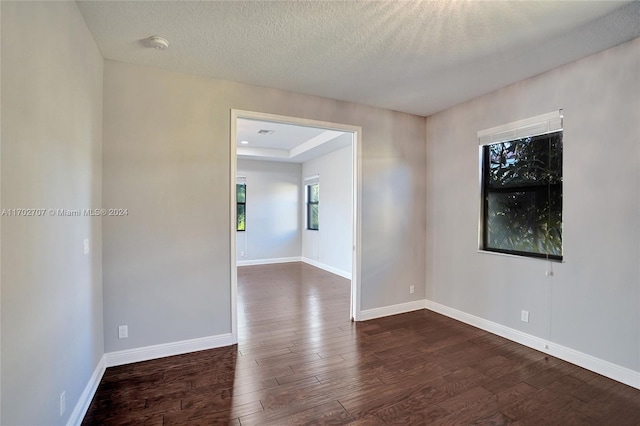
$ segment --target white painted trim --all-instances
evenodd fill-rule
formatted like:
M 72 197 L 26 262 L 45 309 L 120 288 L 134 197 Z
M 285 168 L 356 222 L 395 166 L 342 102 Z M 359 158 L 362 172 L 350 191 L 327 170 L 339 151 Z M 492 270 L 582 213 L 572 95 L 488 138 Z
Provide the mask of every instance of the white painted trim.
M 297 257 L 275 258 L 262 259 L 248 260 L 238 260 L 236 263 L 237 266 L 260 265 L 271 264 L 298 262 L 302 261 L 302 257 L 298 256 Z
M 425 309 L 425 300 L 424 299 L 408 302 L 376 308 L 361 311 L 359 321 L 364 321 L 382 317 L 405 313 L 423 309 Z
M 0 425 L 3 425 L 2 418 L 2 368 L 0 368 Z M 2 285 L 2 281 L 1 264 L 2 266 L 1 258 L 2 260 L 1 243 L 0 246 L 0 318 L 2 318 L 1 312 L 2 302 L 1 304 Z M 2 349 L 1 344 L 2 340 L 1 336 L 2 332 L 2 328 L 0 324 L 0 367 L 2 364 Z M 0 166 L 0 210 L 1 212 L 2 207 L 1 184 L 1 177 L 2 175 Z M 2 132 L 0 132 L 0 165 L 2 164 L 1 157 L 2 159 L 2 138 L 1 136 Z M 2 236 L 2 228 L 1 224 L 2 222 L 0 219 L 0 241 L 2 241 L 1 234 Z M 2 128 L 1 124 L 2 120 L 2 115 L 0 110 L 0 129 Z M 0 75 L 2 70 L 1 63 L 1 58 L 0 61 Z M 1 8 L 0 6 L 0 24 L 1 22 Z M 0 35 L 1 33 L 1 27 L 0 29 Z
M 360 276 L 361 278 L 361 237 L 362 231 L 361 226 L 362 220 L 360 208 L 362 201 L 362 129 L 358 127 L 358 130 L 353 132 L 352 143 L 352 171 L 353 175 L 352 198 L 353 203 L 352 214 L 352 260 L 350 306 L 350 312 L 352 320 L 357 321 L 361 321 L 361 298 L 362 290 Z
M 230 280 L 231 304 L 230 308 L 231 312 L 231 339 L 233 344 L 238 343 L 237 296 L 237 255 L 236 251 L 237 239 L 237 195 L 236 191 L 237 169 L 237 154 L 236 150 L 237 128 L 238 111 L 232 109 L 230 112 L 230 176 L 230 186 L 229 190 L 230 198 L 230 219 L 229 223 L 230 229 L 229 237 L 230 251 Z M 245 234 L 245 244 L 246 242 L 246 232 Z
M 106 366 L 110 367 L 155 359 L 176 355 L 227 346 L 234 344 L 232 333 L 218 335 L 181 341 L 179 341 L 137 348 L 107 353 L 105 355 Z
M 277 123 L 292 124 L 302 126 L 316 127 L 331 130 L 350 132 L 360 132 L 362 127 L 351 125 L 331 122 L 295 117 L 252 111 L 232 109 L 232 113 L 237 118 L 243 118 L 257 120 L 277 122 Z M 233 141 L 234 147 L 236 146 L 235 139 Z
M 342 270 L 308 258 L 302 256 L 301 261 L 303 262 L 326 271 L 342 277 L 351 280 L 352 274 L 347 271 Z
M 86 385 L 67 422 L 67 426 L 77 426 L 81 425 L 83 419 L 97 390 L 97 389 L 106 369 L 106 364 L 105 355 L 103 355 L 99 361 L 91 377 Z
M 361 290 L 360 275 L 361 255 L 360 251 L 361 243 L 361 214 L 358 207 L 362 200 L 362 190 L 361 186 L 362 178 L 362 127 L 358 126 L 287 116 L 235 109 L 231 109 L 230 114 L 230 214 L 230 257 L 231 279 L 231 326 L 233 343 L 237 343 L 238 339 L 237 322 L 237 273 L 236 244 L 236 202 L 235 179 L 237 172 L 237 154 L 236 150 L 237 128 L 237 119 L 242 118 L 290 124 L 315 127 L 352 133 L 353 171 L 352 187 L 353 195 L 353 245 L 351 291 L 351 317 L 356 321 L 361 320 Z
M 426 299 L 425 304 L 427 309 L 468 324 L 542 352 L 587 369 L 640 390 L 640 372 L 629 369 L 581 352 L 496 323 Z

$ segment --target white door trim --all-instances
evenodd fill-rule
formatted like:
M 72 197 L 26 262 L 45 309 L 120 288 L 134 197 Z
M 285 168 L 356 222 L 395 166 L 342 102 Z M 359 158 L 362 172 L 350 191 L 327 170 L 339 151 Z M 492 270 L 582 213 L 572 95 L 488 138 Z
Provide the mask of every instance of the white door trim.
M 230 116 L 231 123 L 230 130 L 230 173 L 229 177 L 230 187 L 230 255 L 231 285 L 231 319 L 233 344 L 238 342 L 237 306 L 237 279 L 236 246 L 236 192 L 237 156 L 236 152 L 237 122 L 239 118 L 270 121 L 281 123 L 316 127 L 353 133 L 352 146 L 353 172 L 352 185 L 353 214 L 352 223 L 353 236 L 351 300 L 350 305 L 350 315 L 355 321 L 359 321 L 361 317 L 360 309 L 361 305 L 360 261 L 361 231 L 359 206 L 361 202 L 361 154 L 362 128 L 358 126 L 264 113 L 234 109 L 230 109 Z

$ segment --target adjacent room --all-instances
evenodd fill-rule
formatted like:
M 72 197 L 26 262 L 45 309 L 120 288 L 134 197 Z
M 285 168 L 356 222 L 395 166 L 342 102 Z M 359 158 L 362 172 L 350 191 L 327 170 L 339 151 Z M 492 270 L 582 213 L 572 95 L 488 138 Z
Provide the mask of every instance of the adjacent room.
M 640 402 L 640 1 L 206 1 L 0 1 L 0 425 L 232 424 L 427 424 L 638 425 Z
M 238 118 L 236 122 L 236 212 L 238 216 L 236 228 L 236 253 L 237 265 L 246 265 L 303 261 L 350 279 L 352 268 L 354 183 L 353 168 L 354 132 L 269 121 Z

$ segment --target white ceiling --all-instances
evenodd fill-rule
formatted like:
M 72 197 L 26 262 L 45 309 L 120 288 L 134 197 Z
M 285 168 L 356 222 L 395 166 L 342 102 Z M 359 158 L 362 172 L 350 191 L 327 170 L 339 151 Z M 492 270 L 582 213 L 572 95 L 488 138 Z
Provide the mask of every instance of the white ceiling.
M 365 104 L 426 116 L 453 105 L 640 36 L 640 3 L 609 1 L 528 1 L 434 0 L 427 1 L 78 1 L 86 22 L 105 58 Z M 144 46 L 143 40 L 152 35 L 164 36 L 171 44 L 166 51 L 157 51 Z
M 339 149 L 349 146 L 352 140 L 352 134 L 348 133 L 321 128 L 295 125 L 291 124 L 239 118 L 236 126 L 236 144 L 238 158 L 261 160 L 291 162 L 301 163 Z M 259 133 L 262 129 L 273 133 Z M 241 144 L 242 140 L 249 144 Z
M 298 145 L 307 141 L 323 133 L 325 129 L 274 122 L 240 118 L 237 121 L 237 126 L 236 130 L 238 147 L 242 147 L 241 141 L 249 141 L 247 146 L 256 147 L 269 148 L 281 150 L 290 150 Z M 274 131 L 272 134 L 260 134 L 260 130 Z

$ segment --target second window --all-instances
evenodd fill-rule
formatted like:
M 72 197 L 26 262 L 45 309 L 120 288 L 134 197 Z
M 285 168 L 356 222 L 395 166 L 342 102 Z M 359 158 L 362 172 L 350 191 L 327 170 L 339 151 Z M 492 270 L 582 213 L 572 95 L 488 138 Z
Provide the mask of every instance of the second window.
M 319 230 L 319 183 L 315 183 L 306 185 L 306 202 L 307 230 Z

